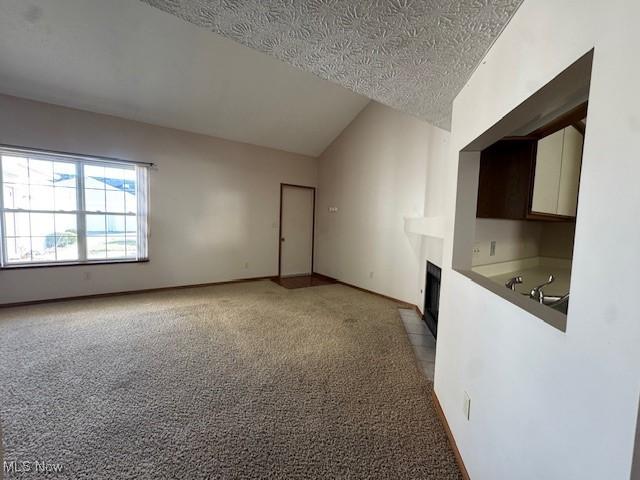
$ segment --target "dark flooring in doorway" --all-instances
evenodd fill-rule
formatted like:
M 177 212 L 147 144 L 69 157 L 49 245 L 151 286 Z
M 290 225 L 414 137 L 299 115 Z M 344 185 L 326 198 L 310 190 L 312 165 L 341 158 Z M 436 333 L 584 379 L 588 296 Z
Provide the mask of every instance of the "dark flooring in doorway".
M 290 289 L 294 289 L 326 285 L 334 284 L 336 281 L 323 275 L 314 274 L 310 275 L 287 277 L 277 277 L 272 279 L 272 281 L 285 288 Z

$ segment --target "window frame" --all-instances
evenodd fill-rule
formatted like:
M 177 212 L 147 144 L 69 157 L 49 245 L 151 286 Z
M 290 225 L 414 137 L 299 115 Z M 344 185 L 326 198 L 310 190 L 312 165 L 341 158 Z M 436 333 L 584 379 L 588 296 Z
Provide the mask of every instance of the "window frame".
M 149 262 L 148 247 L 149 177 L 148 170 L 154 165 L 150 163 L 129 161 L 105 157 L 100 157 L 11 146 L 0 144 L 0 270 L 33 268 L 131 263 L 142 263 Z M 75 166 L 76 209 L 72 210 L 56 210 L 4 208 L 4 171 L 3 156 L 15 156 L 27 159 L 36 159 L 59 163 L 68 163 Z M 77 259 L 65 260 L 9 261 L 8 256 L 6 218 L 5 213 L 17 213 L 72 214 L 76 217 Z M 108 211 L 105 202 L 105 211 L 87 210 L 84 171 L 87 165 L 133 169 L 136 180 L 135 186 L 136 196 L 136 212 L 125 211 L 121 212 Z M 88 258 L 86 222 L 87 215 L 103 215 L 106 221 L 108 216 L 122 217 L 125 224 L 125 240 L 127 217 L 136 219 L 136 257 Z M 29 239 L 34 238 L 30 231 Z M 141 168 L 146 171 L 141 175 Z

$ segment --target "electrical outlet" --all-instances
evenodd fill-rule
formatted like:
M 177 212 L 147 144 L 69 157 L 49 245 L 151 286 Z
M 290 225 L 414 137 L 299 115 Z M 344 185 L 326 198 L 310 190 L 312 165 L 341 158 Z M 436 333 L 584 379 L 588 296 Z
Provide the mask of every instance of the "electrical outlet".
M 464 390 L 464 396 L 463 411 L 466 419 L 469 420 L 470 418 L 470 410 L 471 400 L 468 393 Z
M 473 257 L 477 257 L 480 255 L 481 251 L 480 244 L 475 244 L 472 251 L 473 255 Z
M 90 281 L 92 277 L 91 272 L 87 271 L 83 272 L 83 279 L 86 281 Z
M 369 277 L 371 280 L 374 276 L 374 272 L 372 271 L 370 272 L 369 273 Z
M 244 267 L 246 269 L 250 268 L 249 267 L 249 262 L 245 262 Z
M 494 239 L 490 244 L 490 256 L 495 256 L 496 252 L 496 242 Z

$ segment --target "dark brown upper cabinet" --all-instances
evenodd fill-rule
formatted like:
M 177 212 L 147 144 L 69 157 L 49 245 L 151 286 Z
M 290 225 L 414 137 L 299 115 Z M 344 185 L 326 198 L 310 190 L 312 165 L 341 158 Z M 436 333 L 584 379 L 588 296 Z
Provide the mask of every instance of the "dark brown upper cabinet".
M 584 124 L 581 119 L 586 118 L 586 103 L 558 119 L 525 137 L 512 137 L 506 138 L 490 146 L 481 153 L 477 207 L 477 217 L 482 218 L 559 221 L 573 221 L 576 215 L 584 133 Z
M 532 180 L 532 174 L 535 168 L 535 141 L 530 139 L 513 139 L 499 141 L 486 149 L 481 153 L 477 207 L 477 217 L 486 218 L 517 219 L 525 219 L 529 211 L 530 195 Z

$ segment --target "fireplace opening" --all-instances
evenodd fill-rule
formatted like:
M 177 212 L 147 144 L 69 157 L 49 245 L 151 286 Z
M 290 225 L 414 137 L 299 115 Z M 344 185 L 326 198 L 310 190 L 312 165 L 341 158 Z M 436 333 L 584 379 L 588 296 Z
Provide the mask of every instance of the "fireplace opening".
M 435 338 L 437 338 L 438 315 L 439 309 L 440 290 L 441 280 L 441 268 L 430 262 L 427 262 L 425 292 L 424 317 L 425 322 Z

